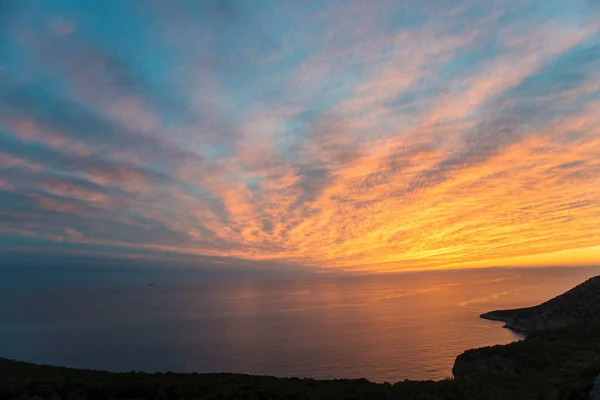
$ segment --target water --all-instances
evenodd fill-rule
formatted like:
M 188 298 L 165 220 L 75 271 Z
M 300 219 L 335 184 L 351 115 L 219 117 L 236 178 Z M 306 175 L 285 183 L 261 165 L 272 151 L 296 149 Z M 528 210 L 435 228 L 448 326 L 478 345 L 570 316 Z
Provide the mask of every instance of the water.
M 455 357 L 466 349 L 520 340 L 522 336 L 501 327 L 502 323 L 480 320 L 477 315 L 488 310 L 533 305 L 548 299 L 597 274 L 599 269 L 521 269 L 462 272 L 412 273 L 389 276 L 303 278 L 294 280 L 232 281 L 173 283 L 68 286 L 5 286 L 0 288 L 0 356 L 39 363 L 120 371 L 234 372 L 267 375 L 324 378 L 366 378 L 378 382 L 408 379 L 438 379 L 449 377 Z

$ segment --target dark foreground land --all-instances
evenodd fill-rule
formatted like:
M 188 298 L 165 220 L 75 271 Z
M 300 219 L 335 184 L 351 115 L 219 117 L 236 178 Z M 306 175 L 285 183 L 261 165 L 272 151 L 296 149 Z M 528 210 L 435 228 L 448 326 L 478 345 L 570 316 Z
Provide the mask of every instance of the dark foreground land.
M 234 374 L 118 373 L 38 365 L 0 358 L 0 400 L 50 400 L 167 399 L 420 399 L 426 400 L 493 399 L 527 400 L 588 399 L 595 377 L 600 374 L 600 302 L 596 301 L 600 293 L 600 276 L 589 280 L 567 293 L 538 306 L 525 309 L 500 311 L 484 314 L 483 318 L 502 320 L 509 326 L 516 321 L 523 327 L 532 328 L 526 340 L 509 344 L 470 350 L 458 356 L 453 371 L 455 378 L 441 381 L 406 381 L 393 384 L 375 384 L 364 379 L 354 380 L 322 380 L 290 378 L 280 378 Z

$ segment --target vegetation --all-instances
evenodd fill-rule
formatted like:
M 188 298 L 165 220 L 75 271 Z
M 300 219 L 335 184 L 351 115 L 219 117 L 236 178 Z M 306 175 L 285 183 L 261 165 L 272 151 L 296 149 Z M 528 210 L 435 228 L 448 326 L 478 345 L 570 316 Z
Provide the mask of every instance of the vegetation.
M 379 384 L 364 380 L 322 380 L 272 377 L 235 374 L 118 373 L 39 365 L 0 358 L 0 400 L 75 400 L 146 399 L 159 400 L 238 399 L 242 400 L 263 399 L 341 399 L 500 400 L 587 400 L 595 378 L 600 372 L 600 317 L 581 306 L 591 298 L 596 299 L 600 288 L 597 278 L 593 285 L 587 284 L 569 295 L 551 304 L 552 312 L 548 312 L 550 301 L 542 309 L 546 316 L 554 318 L 561 313 L 574 314 L 568 310 L 568 304 L 576 304 L 576 314 L 582 317 L 576 320 L 570 319 L 571 324 L 564 327 L 533 333 L 526 340 L 505 345 L 469 350 L 458 357 L 453 372 L 456 378 L 440 381 L 408 381 Z M 527 318 L 535 314 L 528 310 Z

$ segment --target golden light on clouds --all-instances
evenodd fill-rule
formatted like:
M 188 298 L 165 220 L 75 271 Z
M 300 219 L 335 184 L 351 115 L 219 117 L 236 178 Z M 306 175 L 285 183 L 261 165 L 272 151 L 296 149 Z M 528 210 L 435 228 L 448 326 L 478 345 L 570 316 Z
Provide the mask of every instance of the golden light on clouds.
M 395 4 L 330 3 L 327 7 L 278 5 L 278 19 L 260 11 L 264 5 L 202 10 L 205 24 L 192 17 L 200 11 L 189 5 L 176 5 L 166 13 L 151 8 L 152 19 L 128 12 L 128 35 L 108 29 L 106 21 L 85 7 L 64 17 L 50 5 L 35 14 L 26 6 L 16 7 L 7 30 L 14 38 L 0 58 L 0 164 L 1 234 L 5 250 L 115 255 L 120 257 L 206 260 L 211 257 L 274 261 L 323 268 L 380 271 L 507 265 L 567 265 L 600 263 L 600 55 L 600 29 L 594 4 L 581 0 L 559 6 L 508 1 L 494 6 L 466 1 L 456 7 L 426 0 L 401 10 Z

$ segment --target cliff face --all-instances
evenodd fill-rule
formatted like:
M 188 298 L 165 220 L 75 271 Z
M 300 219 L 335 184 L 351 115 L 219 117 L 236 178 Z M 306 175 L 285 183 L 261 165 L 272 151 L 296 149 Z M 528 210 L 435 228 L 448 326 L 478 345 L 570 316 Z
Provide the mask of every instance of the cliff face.
M 600 318 L 592 319 L 554 330 L 533 333 L 524 340 L 515 342 L 505 345 L 500 345 L 469 350 L 457 357 L 453 369 L 454 377 L 460 379 L 502 378 L 517 379 L 527 377 L 540 380 L 565 380 L 582 379 L 588 382 L 589 387 L 585 393 L 589 394 L 593 382 L 600 372 L 600 342 L 597 337 L 600 330 Z M 600 382 L 596 394 L 600 396 Z
M 548 331 L 578 323 L 584 320 L 600 316 L 600 276 L 596 276 L 577 286 L 569 291 L 535 307 L 507 310 L 497 310 L 482 314 L 481 318 L 505 322 L 505 327 L 524 332 Z
M 515 376 L 515 366 L 513 361 L 496 354 L 488 356 L 482 355 L 478 349 L 468 351 L 457 357 L 454 365 L 452 371 L 454 377 L 464 378 L 474 378 L 496 376 Z

